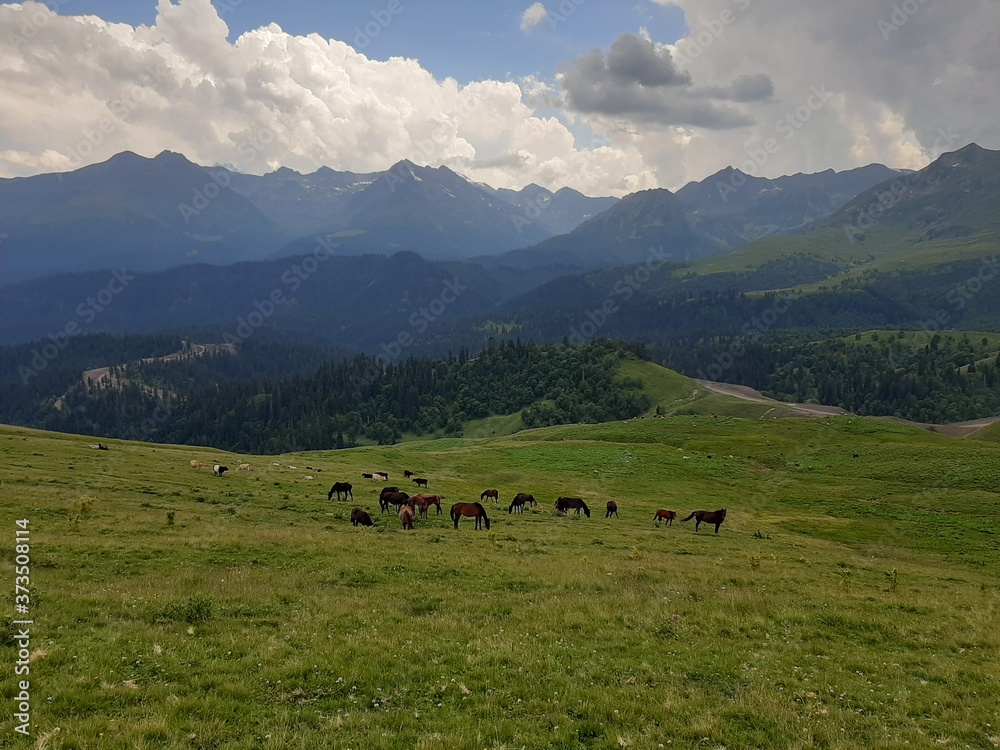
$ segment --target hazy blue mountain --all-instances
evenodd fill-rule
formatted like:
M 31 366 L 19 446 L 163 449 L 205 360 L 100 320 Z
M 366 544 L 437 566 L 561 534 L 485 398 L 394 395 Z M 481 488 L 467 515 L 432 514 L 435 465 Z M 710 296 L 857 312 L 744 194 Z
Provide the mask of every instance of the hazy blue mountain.
M 274 172 L 259 176 L 230 171 L 232 190 L 246 197 L 258 207 L 265 216 L 286 235 L 296 237 L 328 231 L 344 221 L 344 199 L 362 189 L 376 179 L 380 173 L 363 174 L 337 171 L 324 166 L 310 174 L 303 174 L 282 166 Z
M 722 252 L 728 247 L 698 228 L 675 195 L 663 188 L 638 192 L 625 197 L 609 209 L 586 221 L 568 234 L 556 236 L 537 245 L 481 260 L 490 265 L 517 267 L 561 266 L 583 268 L 625 265 L 644 262 L 651 257 L 681 261 Z
M 60 272 L 125 266 L 134 270 L 153 270 L 191 262 L 225 263 L 262 258 L 287 239 L 250 200 L 226 188 L 227 172 L 199 167 L 179 154 L 164 152 L 151 160 L 126 151 L 106 161 L 71 172 L 0 180 L 0 226 L 7 236 L 3 240 L 3 284 Z
M 585 221 L 615 205 L 620 199 L 612 197 L 589 197 L 575 190 L 565 187 L 554 192 L 533 183 L 519 190 L 501 189 L 494 191 L 498 196 L 516 207 L 526 220 L 539 223 L 553 235 L 565 234 L 573 230 Z
M 877 163 L 860 168 L 841 172 L 830 170 L 813 174 L 799 174 L 772 179 L 750 176 L 731 166 L 699 182 L 691 182 L 677 192 L 677 198 L 692 215 L 697 226 L 710 235 L 732 247 L 764 236 L 796 230 L 830 215 L 857 195 L 885 181 L 907 174 L 907 170 L 893 170 Z
M 160 271 L 131 273 L 115 280 L 107 270 L 55 275 L 7 286 L 0 298 L 0 344 L 32 341 L 52 334 L 182 332 L 211 328 L 217 341 L 224 333 L 243 339 L 247 335 L 366 348 L 398 340 L 401 333 L 426 340 L 427 331 L 459 317 L 488 310 L 551 279 L 553 275 L 531 271 L 487 270 L 480 266 L 461 262 L 434 263 L 407 251 L 390 256 L 328 257 L 322 254 L 222 266 L 191 264 Z
M 446 167 L 420 167 L 404 159 L 343 200 L 339 223 L 324 234 L 330 241 L 338 244 L 337 253 L 348 255 L 412 251 L 430 259 L 464 259 L 501 252 L 549 237 L 551 233 L 538 223 L 527 220 L 516 207 Z M 306 253 L 316 237 L 305 237 L 286 246 L 275 257 Z

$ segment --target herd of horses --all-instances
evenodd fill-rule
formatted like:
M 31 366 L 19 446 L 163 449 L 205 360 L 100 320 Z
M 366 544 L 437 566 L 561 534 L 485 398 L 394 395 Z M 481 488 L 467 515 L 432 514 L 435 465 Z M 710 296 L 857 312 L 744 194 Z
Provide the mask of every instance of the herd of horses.
M 430 506 L 436 506 L 436 515 L 442 514 L 441 495 L 423 493 L 412 496 L 395 486 L 388 486 L 381 489 L 379 500 L 381 514 L 396 512 L 404 529 L 413 530 L 415 516 L 427 520 Z M 480 502 L 462 502 L 452 505 L 449 514 L 456 530 L 462 517 L 475 519 L 475 529 L 490 529 L 491 522 L 482 501 L 492 500 L 499 504 L 499 490 L 487 489 L 480 495 Z M 726 518 L 727 509 L 720 509 L 715 511 L 696 510 L 680 521 L 695 519 L 695 532 L 699 530 L 701 524 L 714 525 L 716 535 Z M 555 502 L 556 511 L 563 514 L 573 511 L 579 516 L 582 512 L 587 518 L 591 518 L 591 510 L 582 498 L 560 496 Z M 519 493 L 512 499 L 507 514 L 523 513 L 525 506 L 534 507 L 539 505 L 532 494 Z M 335 482 L 328 493 L 328 501 L 336 495 L 338 500 L 353 499 L 353 486 L 347 482 Z M 350 519 L 354 526 L 373 526 L 374 522 L 369 513 L 360 508 L 353 508 Z M 658 509 L 653 519 L 658 526 L 664 522 L 670 527 L 678 515 L 674 510 Z M 618 505 L 613 499 L 606 503 L 606 518 L 618 517 Z M 427 488 L 428 479 L 414 477 L 413 481 L 419 487 Z M 389 477 L 386 472 L 373 472 L 362 477 Z M 405 471 L 404 478 L 413 477 L 413 472 Z

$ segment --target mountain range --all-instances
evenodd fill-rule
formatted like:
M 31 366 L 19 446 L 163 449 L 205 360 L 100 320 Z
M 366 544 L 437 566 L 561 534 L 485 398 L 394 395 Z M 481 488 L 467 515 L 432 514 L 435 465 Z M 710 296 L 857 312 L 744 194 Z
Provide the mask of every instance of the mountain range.
M 70 172 L 0 180 L 0 226 L 4 231 L 2 285 L 57 273 L 124 267 L 137 271 L 160 270 L 188 263 L 224 264 L 287 257 L 310 252 L 319 240 L 338 255 L 390 254 L 407 249 L 432 260 L 482 259 L 491 266 L 588 268 L 640 262 L 653 246 L 680 260 L 720 253 L 757 236 L 795 230 L 811 219 L 829 215 L 861 191 L 900 173 L 877 165 L 842 173 L 829 172 L 768 180 L 723 172 L 677 191 L 648 190 L 623 198 L 589 197 L 566 187 L 554 192 L 533 184 L 516 191 L 475 183 L 445 167 L 419 166 L 405 159 L 384 172 L 362 174 L 323 168 L 306 175 L 283 167 L 265 175 L 245 175 L 228 168 L 196 166 L 181 154 L 164 152 L 150 159 L 125 151 L 106 161 Z M 741 186 L 721 194 L 719 184 Z
M 217 338 L 258 312 L 254 333 L 372 351 L 408 338 L 453 345 L 498 330 L 560 340 L 582 316 L 610 300 L 623 311 L 601 334 L 636 335 L 642 328 L 681 331 L 680 315 L 698 332 L 709 333 L 724 322 L 679 308 L 726 296 L 713 315 L 737 314 L 732 296 L 784 290 L 813 299 L 782 322 L 917 325 L 944 310 L 950 324 L 968 315 L 980 322 L 992 320 L 994 295 L 983 291 L 1000 273 L 994 266 L 1000 243 L 1000 153 L 971 144 L 912 174 L 875 165 L 849 172 L 760 180 L 725 171 L 677 191 L 647 190 L 618 199 L 589 198 L 569 189 L 551 192 L 537 186 L 510 192 L 477 185 L 449 170 L 402 162 L 388 172 L 362 175 L 323 169 L 306 176 L 285 169 L 257 177 L 192 164 L 181 155 L 166 153 L 149 160 L 130 153 L 76 172 L 2 181 L 4 294 L 0 295 L 1 342 L 24 342 L 58 334 L 73 322 L 83 331 L 148 332 L 204 329 Z M 752 234 L 775 232 L 729 249 L 722 226 Z M 976 275 L 976 297 L 949 302 L 949 290 Z M 545 235 L 575 223 L 570 231 L 512 251 L 520 237 Z M 295 226 L 323 227 L 333 230 L 291 239 Z M 127 269 L 130 279 L 123 289 L 108 268 Z M 192 180 L 209 200 L 206 206 L 190 197 Z M 723 200 L 719 184 L 741 184 Z M 262 311 L 277 294 L 281 299 L 266 316 Z M 422 253 L 400 248 L 425 244 Z M 831 207 L 859 186 L 862 191 Z

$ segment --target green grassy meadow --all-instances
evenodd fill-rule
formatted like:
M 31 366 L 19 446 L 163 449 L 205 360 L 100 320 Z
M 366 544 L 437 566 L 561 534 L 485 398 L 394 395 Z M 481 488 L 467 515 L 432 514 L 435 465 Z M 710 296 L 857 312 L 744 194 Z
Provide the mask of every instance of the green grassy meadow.
M 107 441 L 110 451 L 91 450 L 88 438 L 0 426 L 0 525 L 7 539 L 0 550 L 8 596 L 2 627 L 4 723 L 0 746 L 43 748 L 420 748 L 990 748 L 1000 746 L 1000 446 L 857 417 L 769 420 L 702 414 L 532 430 L 498 438 L 446 439 L 276 457 L 238 457 L 212 449 Z M 435 514 L 406 533 L 395 516 L 378 514 L 377 489 L 359 473 L 386 469 L 401 488 L 404 468 L 426 477 L 446 508 L 495 486 L 501 492 L 488 533 Z M 12 732 L 15 521 L 23 517 L 31 528 L 31 738 Z M 690 522 L 658 527 L 651 520 L 657 507 L 688 512 L 723 507 L 730 513 L 719 534 Z M 580 495 L 591 505 L 593 517 L 557 516 L 552 503 L 560 495 Z M 505 512 L 512 495 L 533 492 L 540 505 L 520 516 Z M 326 500 L 334 480 L 353 482 L 355 503 Z M 377 527 L 353 528 L 347 518 L 355 505 L 370 510 Z M 210 465 L 219 460 L 233 469 L 243 459 L 252 469 L 215 478 Z M 663 399 L 679 399 L 686 385 L 662 382 Z M 604 519 L 607 498 L 619 502 L 620 519 Z

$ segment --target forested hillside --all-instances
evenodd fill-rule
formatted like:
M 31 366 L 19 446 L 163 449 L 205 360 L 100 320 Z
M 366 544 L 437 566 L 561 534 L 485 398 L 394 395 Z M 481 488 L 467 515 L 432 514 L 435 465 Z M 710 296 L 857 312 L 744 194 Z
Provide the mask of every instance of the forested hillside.
M 673 340 L 652 348 L 656 358 L 692 377 L 749 385 L 773 397 L 799 403 L 810 402 L 840 406 L 859 415 L 892 416 L 919 422 L 940 423 L 963 421 L 1000 414 L 1000 371 L 997 366 L 1000 337 L 995 334 L 934 333 L 919 331 L 881 332 L 840 336 L 830 331 L 822 338 L 801 331 L 740 339 L 732 338 Z
M 233 451 L 257 453 L 352 447 L 360 442 L 394 443 L 406 433 L 459 435 L 465 421 L 524 410 L 523 419 L 527 427 L 576 422 L 598 422 L 635 417 L 650 406 L 640 384 L 617 377 L 624 359 L 645 355 L 642 346 L 604 342 L 578 347 L 544 346 L 507 340 L 472 356 L 464 349 L 444 360 L 412 359 L 388 366 L 377 358 L 364 355 L 321 366 L 314 374 L 216 381 L 192 375 L 206 362 L 136 363 L 118 371 L 119 380 L 101 385 L 79 383 L 70 388 L 58 407 L 48 402 L 20 413 L 20 423 L 54 430 L 184 444 L 210 445 Z

